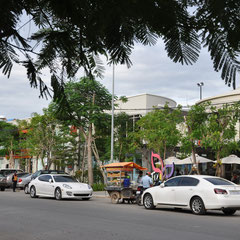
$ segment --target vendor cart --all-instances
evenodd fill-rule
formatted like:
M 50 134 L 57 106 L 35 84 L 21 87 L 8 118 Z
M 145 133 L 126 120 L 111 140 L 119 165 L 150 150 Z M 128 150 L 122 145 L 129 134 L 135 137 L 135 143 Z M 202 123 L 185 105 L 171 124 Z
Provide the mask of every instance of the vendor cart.
M 137 164 L 133 162 L 120 162 L 118 163 L 113 163 L 102 166 L 104 168 L 107 178 L 107 183 L 106 190 L 110 196 L 112 204 L 113 203 L 119 203 L 120 201 L 124 202 L 125 200 L 129 202 L 134 202 L 136 198 L 136 194 L 137 186 L 135 182 L 133 180 L 133 170 L 136 169 L 143 171 L 148 169 L 144 168 Z M 123 181 L 126 175 L 126 174 L 130 175 L 132 181 L 129 187 L 123 187 Z

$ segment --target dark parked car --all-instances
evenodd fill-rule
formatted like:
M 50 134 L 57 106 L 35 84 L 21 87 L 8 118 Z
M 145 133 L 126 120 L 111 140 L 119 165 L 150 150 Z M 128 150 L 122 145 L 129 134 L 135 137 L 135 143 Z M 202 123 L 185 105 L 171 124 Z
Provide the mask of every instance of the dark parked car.
M 1 169 L 0 172 L 0 190 L 3 191 L 7 188 L 13 187 L 12 186 L 12 177 L 13 173 L 17 172 L 18 173 L 24 172 L 22 170 L 18 169 Z
M 63 171 L 59 170 L 39 170 L 37 171 L 31 175 L 31 176 L 24 179 L 24 187 L 23 187 L 25 194 L 29 194 L 29 187 L 28 189 L 29 184 L 31 181 L 32 180 L 36 178 L 40 175 L 45 174 L 68 174 Z

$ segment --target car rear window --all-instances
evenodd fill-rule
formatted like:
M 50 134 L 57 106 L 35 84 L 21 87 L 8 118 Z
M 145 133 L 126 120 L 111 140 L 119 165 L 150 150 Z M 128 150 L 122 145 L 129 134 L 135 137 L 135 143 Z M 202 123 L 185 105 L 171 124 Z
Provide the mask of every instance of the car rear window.
M 17 176 L 20 177 L 30 174 L 28 173 L 24 173 L 26 172 L 22 173 L 17 173 Z
M 70 176 L 54 176 L 55 183 L 56 182 L 76 182 L 78 181 Z
M 218 178 L 203 178 L 214 185 L 234 185 L 234 184 L 224 179 Z

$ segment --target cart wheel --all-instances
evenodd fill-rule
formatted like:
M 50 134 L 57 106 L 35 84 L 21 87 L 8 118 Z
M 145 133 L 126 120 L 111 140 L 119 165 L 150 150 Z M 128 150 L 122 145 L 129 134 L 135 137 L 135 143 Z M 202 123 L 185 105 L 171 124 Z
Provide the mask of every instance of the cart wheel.
M 117 192 L 112 192 L 110 196 L 111 196 L 111 202 L 115 204 L 119 203 L 120 198 L 120 194 Z

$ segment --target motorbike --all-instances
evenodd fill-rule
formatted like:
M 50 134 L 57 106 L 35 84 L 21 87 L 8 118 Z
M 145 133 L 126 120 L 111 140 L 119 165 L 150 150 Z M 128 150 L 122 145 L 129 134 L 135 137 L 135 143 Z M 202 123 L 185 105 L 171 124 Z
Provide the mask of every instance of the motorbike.
M 143 186 L 139 186 L 137 187 L 136 196 L 136 202 L 140 207 L 142 205 L 141 200 L 142 193 L 144 192 Z

